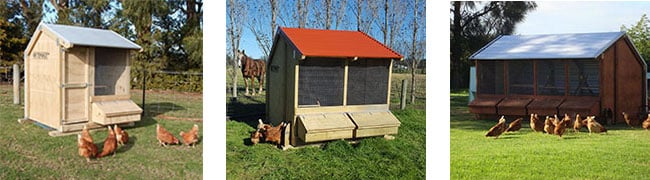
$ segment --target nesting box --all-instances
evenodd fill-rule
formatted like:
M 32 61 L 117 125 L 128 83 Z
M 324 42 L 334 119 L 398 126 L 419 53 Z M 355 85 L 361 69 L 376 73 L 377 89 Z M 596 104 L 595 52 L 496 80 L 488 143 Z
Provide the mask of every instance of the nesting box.
M 292 125 L 286 129 L 290 131 L 288 139 L 293 146 L 315 142 L 331 140 L 378 136 L 397 133 L 400 122 L 389 110 L 391 71 L 393 60 L 402 60 L 402 56 L 364 33 L 355 31 L 326 30 L 291 28 L 280 27 L 275 35 L 272 50 L 268 60 L 266 118 L 275 125 L 285 121 Z
M 130 53 L 135 50 L 139 50 L 141 47 L 112 31 L 107 30 L 52 24 L 46 24 L 40 23 L 34 33 L 25 51 L 25 105 L 24 112 L 25 119 L 33 120 L 62 132 L 78 131 L 85 125 L 107 125 L 139 121 L 142 109 L 130 100 Z
M 573 116 L 578 113 L 583 117 L 588 116 L 604 116 L 614 122 L 623 121 L 622 112 L 634 115 L 643 115 L 647 112 L 646 85 L 646 64 L 625 32 L 606 32 L 600 33 L 521 35 L 508 35 L 500 36 L 472 55 L 470 59 L 475 63 L 477 96 L 469 105 L 470 112 L 477 114 L 523 116 L 533 113 L 537 113 L 541 115 L 567 114 Z

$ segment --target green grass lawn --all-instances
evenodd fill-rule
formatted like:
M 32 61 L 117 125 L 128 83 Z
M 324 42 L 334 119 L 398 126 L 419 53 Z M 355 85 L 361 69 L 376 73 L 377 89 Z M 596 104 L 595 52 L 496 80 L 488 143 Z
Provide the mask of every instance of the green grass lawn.
M 248 143 L 250 135 L 257 123 L 257 117 L 236 117 L 241 114 L 255 114 L 255 112 L 263 112 L 265 108 L 265 101 L 264 96 L 240 96 L 235 102 L 227 101 L 227 114 L 233 118 L 226 121 L 226 179 L 371 179 L 425 179 L 426 149 L 425 143 L 426 139 L 425 127 L 426 121 L 424 75 L 419 75 L 422 84 L 418 86 L 416 104 L 408 106 L 406 110 L 391 110 L 401 123 L 399 131 L 394 140 L 386 140 L 382 137 L 366 138 L 359 140 L 357 144 L 350 144 L 345 141 L 332 141 L 319 146 L 310 146 L 292 149 L 284 151 L 268 143 L 259 144 L 252 146 Z M 393 79 L 393 94 L 400 89 L 395 89 L 395 85 L 398 78 Z M 392 95 L 392 103 L 398 96 Z M 237 83 L 243 83 L 241 79 Z
M 155 134 L 155 124 L 159 123 L 178 137 L 178 132 L 189 130 L 194 123 L 198 124 L 201 132 L 202 123 L 173 120 L 165 120 L 149 117 L 145 117 L 133 127 L 124 129 L 129 133 L 130 141 L 128 145 L 119 147 L 115 156 L 98 159 L 92 159 L 90 164 L 83 157 L 79 156 L 76 141 L 76 135 L 57 137 L 50 137 L 46 130 L 33 124 L 19 124 L 16 120 L 23 117 L 22 105 L 12 105 L 12 95 L 10 86 L 0 86 L 0 179 L 152 179 L 202 179 L 202 162 L 203 145 L 200 141 L 196 148 L 188 148 L 183 146 L 159 147 Z M 101 148 L 107 135 L 107 130 L 98 130 L 91 133 L 97 146 Z M 194 103 L 203 103 L 199 101 Z
M 294 178 L 301 179 L 423 179 L 425 175 L 425 110 L 408 109 L 403 111 L 392 111 L 402 123 L 395 140 L 388 141 L 380 137 L 361 139 L 358 144 L 352 145 L 344 141 L 334 141 L 321 146 L 313 146 L 283 151 L 268 143 L 251 146 L 246 142 L 254 128 L 247 124 L 233 120 L 226 122 L 226 157 L 227 161 L 226 166 L 227 179 L 255 179 L 259 178 L 280 179 Z
M 650 133 L 640 128 L 632 129 L 622 124 L 607 126 L 609 130 L 607 134 L 589 134 L 586 129 L 578 133 L 567 131 L 561 140 L 556 136 L 531 132 L 528 119 L 524 119 L 522 128 L 519 132 L 507 133 L 497 139 L 484 137 L 486 131 L 496 123 L 497 119 L 474 120 L 474 115 L 468 113 L 467 106 L 467 91 L 451 92 L 450 149 L 450 161 L 451 179 L 647 179 L 650 175 L 650 156 L 645 154 L 650 148 Z M 506 117 L 508 123 L 514 120 Z

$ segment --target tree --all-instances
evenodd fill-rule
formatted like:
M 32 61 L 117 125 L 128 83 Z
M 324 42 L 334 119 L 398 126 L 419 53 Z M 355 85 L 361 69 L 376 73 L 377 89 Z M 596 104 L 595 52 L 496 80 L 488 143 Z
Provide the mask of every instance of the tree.
M 185 24 L 183 31 L 182 45 L 187 61 L 190 64 L 186 68 L 190 70 L 196 70 L 202 72 L 203 68 L 202 59 L 202 51 L 203 53 L 202 44 L 203 40 L 202 37 L 203 31 L 202 27 L 203 13 L 202 8 L 203 4 L 202 0 L 187 0 L 186 3 L 185 9 L 181 8 L 181 10 L 186 14 L 186 20 Z
M 371 32 L 373 23 L 377 17 L 377 13 L 376 3 L 370 3 L 373 2 L 378 2 L 376 1 L 372 1 L 370 2 L 359 0 L 355 1 L 349 1 L 351 7 L 356 10 L 352 12 L 356 18 L 356 30 L 359 31 L 369 34 Z M 368 9 L 365 12 L 364 9 Z
M 268 22 L 272 21 L 268 18 L 272 16 L 273 12 L 268 10 L 268 4 L 260 2 L 249 6 L 249 11 L 251 15 L 248 20 L 245 24 L 250 31 L 253 35 L 259 47 L 262 51 L 264 56 L 268 56 L 271 48 L 273 27 L 268 26 Z M 272 29 L 266 29 L 270 27 Z M 273 22 L 270 24 L 274 24 Z M 273 3 L 272 1 L 269 2 Z
M 419 63 L 424 57 L 424 50 L 426 49 L 425 38 L 423 37 L 419 38 L 418 33 L 423 26 L 424 20 L 425 14 L 424 12 L 426 11 L 424 6 L 419 6 L 418 0 L 413 1 L 413 7 L 412 34 L 410 54 L 411 64 L 410 62 L 411 76 L 410 102 L 412 105 L 415 101 L 415 97 L 416 83 L 415 76 L 417 68 Z
M 271 12 L 271 37 L 272 39 L 274 35 L 275 37 L 277 27 L 276 23 L 276 19 L 278 15 L 278 7 L 277 9 L 278 1 L 276 0 L 269 0 L 270 4 Z
M 43 7 L 43 1 L 35 0 L 19 0 L 20 5 L 21 15 L 23 17 L 23 21 L 19 24 L 22 24 L 25 29 L 25 37 L 30 38 L 38 25 L 41 21 L 44 12 L 48 13 L 52 11 L 44 8 Z
M 298 23 L 298 27 L 301 28 L 306 28 L 307 18 L 309 14 L 308 8 L 309 9 L 310 0 L 297 0 L 297 5 L 296 14 L 294 14 L 294 19 L 296 19 Z
M 27 42 L 27 38 L 23 34 L 24 30 L 22 26 L 20 26 L 20 5 L 15 1 L 1 1 L 0 4 L 0 66 L 7 66 L 12 64 L 21 62 L 23 58 L 23 51 L 25 47 Z
M 451 2 L 450 12 L 451 14 L 450 27 L 450 39 L 451 86 L 452 89 L 468 87 L 470 61 L 469 63 L 468 59 L 469 55 L 479 49 L 497 36 L 514 32 L 516 24 L 524 20 L 526 14 L 534 10 L 537 6 L 535 2 L 521 1 L 510 1 L 504 2 L 500 1 L 486 2 L 456 1 Z M 484 5 L 478 10 L 478 5 Z
M 650 59 L 650 26 L 649 28 L 650 23 L 650 19 L 644 13 L 638 22 L 634 25 L 630 25 L 629 28 L 624 25 L 621 26 L 621 31 L 625 31 L 630 38 L 639 53 L 646 62 Z
M 106 28 L 107 26 L 103 21 L 102 17 L 106 14 L 105 13 L 111 10 L 110 1 L 111 0 L 50 0 L 51 5 L 54 6 L 54 9 L 57 13 L 57 23 L 61 24 L 82 26 L 85 27 L 102 28 Z
M 340 27 L 344 27 L 342 25 L 342 23 L 345 17 L 346 11 L 346 7 L 347 3 L 346 0 L 338 0 L 337 3 L 334 4 L 334 9 L 336 9 L 335 18 L 335 28 L 333 29 L 339 29 Z
M 247 15 L 246 6 L 245 2 L 232 0 L 228 0 L 227 5 L 228 12 L 227 13 L 228 18 L 226 19 L 230 22 L 227 23 L 227 37 L 230 49 L 232 53 L 230 57 L 233 57 L 239 49 L 239 42 L 241 38 L 242 30 L 242 24 L 246 19 Z M 232 89 L 232 97 L 237 98 L 237 86 L 238 68 L 237 58 L 232 58 L 233 61 L 232 76 L 231 76 L 233 84 Z

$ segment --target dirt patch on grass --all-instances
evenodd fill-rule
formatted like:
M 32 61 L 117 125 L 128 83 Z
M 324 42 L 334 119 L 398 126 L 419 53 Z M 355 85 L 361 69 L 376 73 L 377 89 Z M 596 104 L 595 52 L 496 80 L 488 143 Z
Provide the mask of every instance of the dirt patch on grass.
M 154 117 L 156 118 L 170 120 L 188 121 L 199 122 L 203 123 L 203 119 L 201 118 L 190 118 L 178 117 L 170 116 L 162 114 L 160 114 Z
M 201 99 L 203 96 L 202 92 L 183 92 L 171 90 L 146 90 L 145 92 L 148 94 L 170 95 L 174 94 L 178 95 L 178 94 L 192 98 Z M 131 91 L 140 93 L 143 91 L 140 89 L 131 89 Z

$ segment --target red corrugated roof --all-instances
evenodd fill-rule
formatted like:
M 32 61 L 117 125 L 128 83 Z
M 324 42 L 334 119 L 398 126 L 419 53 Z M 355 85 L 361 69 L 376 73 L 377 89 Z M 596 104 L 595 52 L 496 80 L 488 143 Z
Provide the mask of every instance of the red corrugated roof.
M 343 57 L 376 58 L 385 58 L 400 59 L 403 57 L 398 53 L 385 46 L 371 37 L 362 32 L 354 31 L 330 30 L 309 29 L 297 28 L 286 28 L 280 27 L 280 29 L 288 38 L 291 42 L 300 52 L 303 56 L 326 57 Z

